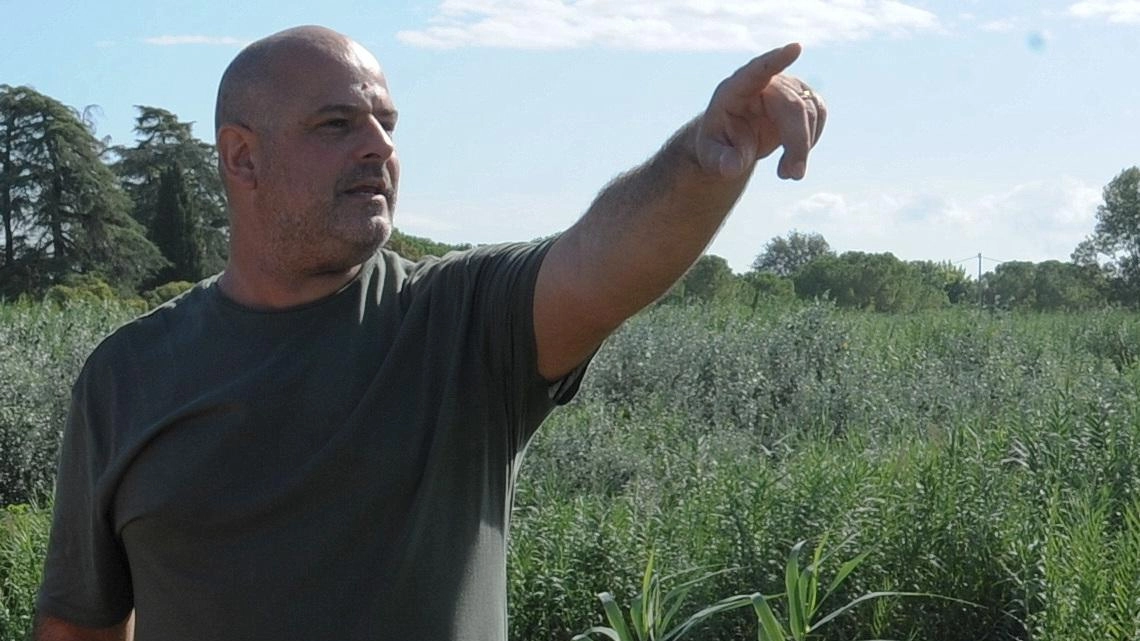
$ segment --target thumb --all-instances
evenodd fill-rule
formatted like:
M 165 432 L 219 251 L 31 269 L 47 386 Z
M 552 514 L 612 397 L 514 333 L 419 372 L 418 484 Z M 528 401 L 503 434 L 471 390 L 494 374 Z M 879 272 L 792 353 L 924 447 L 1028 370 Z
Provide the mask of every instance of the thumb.
M 745 162 L 740 152 L 731 145 L 722 143 L 708 138 L 702 138 L 698 143 L 697 156 L 700 166 L 706 171 L 724 178 L 732 179 L 741 175 L 745 170 Z

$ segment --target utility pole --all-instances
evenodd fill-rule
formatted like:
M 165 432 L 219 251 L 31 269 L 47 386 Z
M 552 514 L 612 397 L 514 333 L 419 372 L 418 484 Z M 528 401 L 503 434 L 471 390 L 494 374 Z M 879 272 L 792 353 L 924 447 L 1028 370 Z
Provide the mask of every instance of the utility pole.
M 978 276 L 977 280 L 978 286 L 978 304 L 979 310 L 983 309 L 983 299 L 982 276 L 982 254 L 979 252 L 977 256 L 978 260 Z

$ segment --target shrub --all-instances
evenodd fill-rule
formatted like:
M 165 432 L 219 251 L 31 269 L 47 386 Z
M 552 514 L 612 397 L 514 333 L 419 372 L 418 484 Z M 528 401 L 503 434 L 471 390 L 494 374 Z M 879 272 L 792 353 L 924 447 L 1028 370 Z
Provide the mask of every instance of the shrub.
M 11 641 L 29 638 L 33 623 L 35 596 L 42 578 L 42 564 L 46 549 L 51 518 L 50 511 L 25 505 L 12 505 L 0 510 L 0 639 Z
M 156 307 L 181 294 L 193 288 L 195 284 L 185 281 L 171 281 L 146 292 L 142 294 L 143 299 L 152 308 Z

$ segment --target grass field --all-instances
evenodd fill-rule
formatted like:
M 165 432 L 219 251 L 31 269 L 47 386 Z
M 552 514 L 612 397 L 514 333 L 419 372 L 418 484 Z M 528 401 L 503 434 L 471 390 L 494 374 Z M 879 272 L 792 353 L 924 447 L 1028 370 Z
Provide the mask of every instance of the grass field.
M 1039 640 L 1140 639 L 1140 318 L 1127 312 L 1021 316 L 957 310 L 908 316 L 844 313 L 819 305 L 763 312 L 662 306 L 634 318 L 601 351 L 577 400 L 551 417 L 529 448 L 517 495 L 510 542 L 509 581 L 512 635 L 514 640 L 566 639 L 604 621 L 596 593 L 609 590 L 624 604 L 638 591 L 650 552 L 662 571 L 731 569 L 692 588 L 683 614 L 735 594 L 783 591 L 787 553 L 797 540 L 846 542 L 821 569 L 824 583 L 844 559 L 868 553 L 821 614 L 866 592 L 888 590 L 935 593 L 976 603 L 901 597 L 870 600 L 833 621 L 815 639 Z M 50 465 L 71 382 L 85 354 L 105 331 L 128 316 L 128 310 L 95 305 L 66 310 L 35 306 L 0 308 L 0 494 L 5 503 L 41 502 L 50 492 Z M 0 639 L 19 639 L 26 629 L 46 521 L 43 510 L 16 507 L 0 513 Z M 750 608 L 712 618 L 688 638 L 715 640 L 756 639 L 757 621 Z

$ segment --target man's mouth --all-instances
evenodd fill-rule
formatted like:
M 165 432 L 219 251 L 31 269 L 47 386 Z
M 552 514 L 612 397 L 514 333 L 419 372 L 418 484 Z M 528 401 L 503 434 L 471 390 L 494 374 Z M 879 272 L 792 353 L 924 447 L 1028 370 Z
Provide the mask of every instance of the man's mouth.
M 344 192 L 347 194 L 357 196 L 365 196 L 371 198 L 377 196 L 382 196 L 387 200 L 391 201 L 390 189 L 378 184 L 363 184 L 352 187 Z

